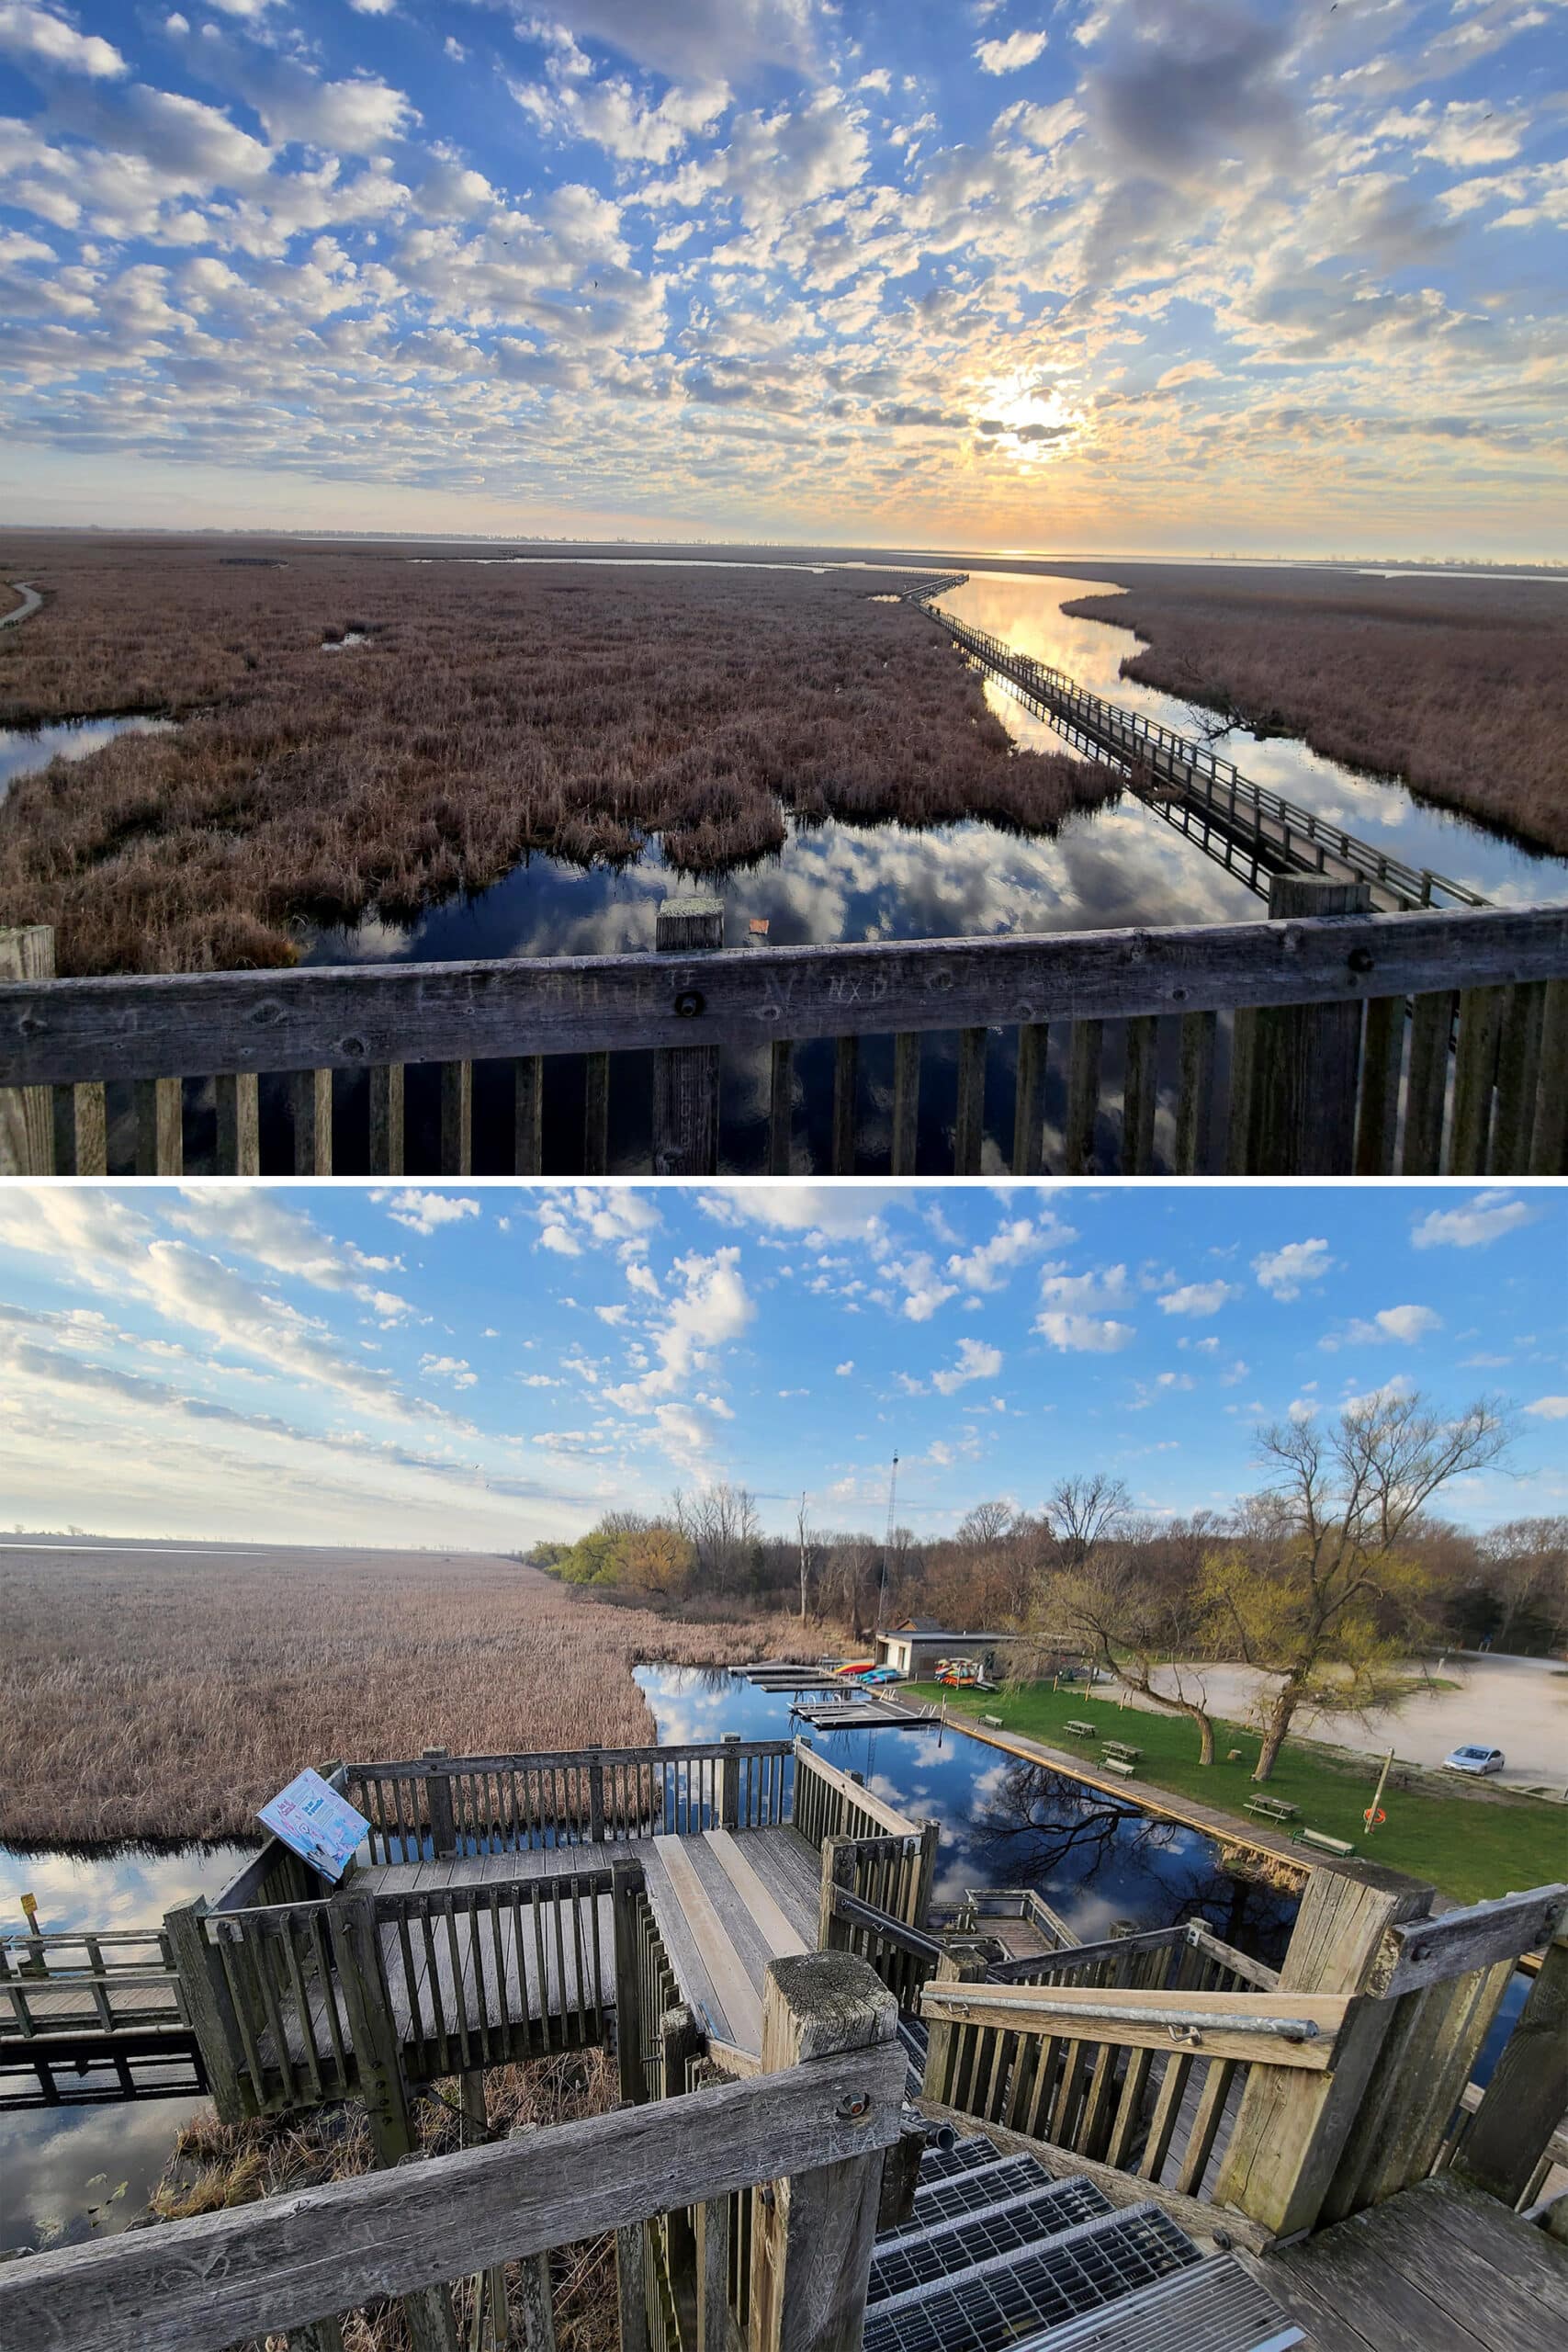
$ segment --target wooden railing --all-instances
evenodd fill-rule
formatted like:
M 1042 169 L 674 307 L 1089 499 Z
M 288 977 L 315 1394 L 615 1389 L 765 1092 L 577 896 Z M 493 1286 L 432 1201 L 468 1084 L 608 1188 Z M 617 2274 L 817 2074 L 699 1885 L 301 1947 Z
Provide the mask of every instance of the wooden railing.
M 1268 787 L 1256 785 L 1212 748 L 1091 693 L 1066 673 L 1021 653 L 990 633 L 937 610 L 930 615 L 964 650 L 1010 684 L 1082 744 L 1126 764 L 1137 788 L 1156 799 L 1171 791 L 1198 802 L 1211 825 L 1251 840 L 1251 884 L 1256 888 L 1273 867 L 1323 874 L 1331 861 L 1393 902 L 1408 907 L 1483 907 L 1482 894 L 1428 869 L 1418 869 Z M 934 592 L 929 589 L 912 599 L 925 605 Z
M 426 1855 L 499 1853 L 695 1832 L 712 1826 L 744 1830 L 773 1826 L 787 1818 L 790 1742 L 725 1739 L 713 1743 L 458 1758 L 432 1747 L 418 1760 L 349 1764 L 344 1768 L 344 1792 L 370 1823 L 367 1860 L 378 1862 L 413 1860 Z
M 818 1753 L 809 1739 L 802 1737 L 794 1744 L 795 1770 L 792 1825 L 818 1849 L 830 1838 L 854 1840 L 914 1839 L 919 1845 L 924 1834 L 922 1827 L 866 1787 L 860 1776 L 840 1770 Z M 923 1916 L 923 1897 L 919 1911 L 908 1915 L 913 1918 Z
M 646 1162 L 658 1173 L 710 1174 L 716 1169 L 721 1057 L 730 1052 L 769 1059 L 768 1170 L 800 1172 L 795 1054 L 811 1039 L 835 1039 L 830 1167 L 851 1174 L 861 1158 L 861 1039 L 893 1038 L 886 1145 L 894 1173 L 938 1172 L 919 1153 L 921 1040 L 935 1032 L 957 1035 L 951 1168 L 980 1172 L 991 1035 L 1002 1032 L 1014 1075 L 1009 1159 L 1015 1175 L 1044 1170 L 1047 1058 L 1055 1057 L 1066 1094 L 1055 1171 L 1148 1173 L 1161 1156 L 1173 1172 L 1556 1174 L 1568 1166 L 1568 910 L 1534 908 L 1374 915 L 1340 911 L 1206 927 L 728 951 L 96 979 L 51 980 L 40 933 L 0 933 L 0 972 L 39 974 L 0 982 L 0 1165 L 25 1175 L 107 1170 L 108 1083 L 134 1096 L 134 1172 L 181 1173 L 186 1114 L 216 1120 L 213 1172 L 255 1173 L 261 1169 L 260 1074 L 290 1073 L 294 1171 L 328 1174 L 345 1161 L 333 1135 L 333 1082 L 369 1084 L 368 1170 L 402 1173 L 404 1069 L 439 1065 L 443 1103 L 436 1173 L 470 1172 L 476 1075 L 516 1102 L 502 1172 L 539 1173 L 546 1060 L 586 1056 L 588 1078 L 582 1146 L 565 1172 L 605 1171 L 612 1065 L 619 1055 L 653 1053 Z
M 1135 2175 L 1169 2192 L 1233 2205 L 1280 2235 L 1343 2217 L 1416 2182 L 1442 2162 L 1513 2202 L 1532 2182 L 1563 2113 L 1562 2010 L 1568 1989 L 1568 1943 L 1554 1941 L 1509 2047 L 1462 2140 L 1455 2141 L 1451 2121 L 1518 1955 L 1557 1934 L 1568 1905 L 1568 1887 L 1554 1886 L 1428 1919 L 1430 1890 L 1317 1872 L 1311 1882 L 1278 1981 L 1196 1926 L 1049 1956 L 1033 1983 L 948 1950 L 919 1998 L 930 2032 L 925 2096 L 937 2103 Z M 1540 2063 L 1554 2038 L 1554 2065 Z
M 614 2230 L 617 2240 L 621 2352 L 670 2341 L 666 2322 L 682 2305 L 703 2317 L 685 2343 L 722 2346 L 730 2247 L 720 2240 L 734 2193 L 746 2191 L 750 2211 L 745 2352 L 801 2352 L 850 2341 L 865 2304 L 884 2153 L 901 2134 L 904 2069 L 892 1999 L 856 1961 L 817 1953 L 771 1964 L 764 1996 L 763 2073 L 672 2098 L 85 2245 L 30 2256 L 0 2267 L 0 2341 L 89 2352 L 211 2352 L 282 2335 L 298 2352 L 337 2346 L 346 2315 L 400 2300 L 413 2343 L 433 2352 L 457 2352 L 458 2321 L 472 2322 L 475 2280 L 499 2277 L 526 2312 L 527 2342 L 552 2341 L 550 2249 Z M 700 2232 L 665 2232 L 663 2222 L 694 2214 L 713 2226 L 702 2233 L 703 2268 L 650 2278 L 671 2246 L 695 2254 Z
M 0 2036 L 28 2041 L 97 2032 L 107 2038 L 186 2022 L 176 1965 L 166 1932 L 159 1928 L 7 1933 L 0 1941 Z
M 925 1835 L 874 1838 L 829 1837 L 822 1847 L 818 1948 L 851 1951 L 866 1962 L 894 1995 L 901 2012 L 913 2013 L 921 1984 L 933 1973 L 942 1951 L 941 1943 L 921 1928 L 931 1878 L 930 1854 L 934 1850 L 936 1824 L 927 1824 Z

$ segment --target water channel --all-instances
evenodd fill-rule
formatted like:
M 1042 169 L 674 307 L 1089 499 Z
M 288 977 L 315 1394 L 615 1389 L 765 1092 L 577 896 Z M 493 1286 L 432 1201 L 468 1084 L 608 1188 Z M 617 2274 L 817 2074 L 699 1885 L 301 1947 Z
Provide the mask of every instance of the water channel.
M 915 1819 L 936 1818 L 942 1826 L 936 1898 L 957 1901 L 968 1887 L 1031 1886 L 1045 1897 L 1083 1941 L 1100 1938 L 1122 1921 L 1146 1929 L 1199 1915 L 1224 1939 L 1275 1965 L 1289 1939 L 1295 1898 L 1224 1871 L 1213 1838 L 1140 1812 L 1132 1796 L 1109 1795 L 1067 1774 L 1015 1758 L 953 1727 L 810 1734 L 829 1762 L 861 1774 L 874 1792 Z M 183 2124 L 203 2102 L 179 2098 L 0 2115 L 0 2250 L 89 2239 L 120 2231 L 144 2211 Z M 0 1933 L 23 1928 L 20 1894 L 35 1894 L 44 1928 L 157 1927 L 172 1904 L 220 1887 L 243 1863 L 245 1849 L 228 1844 L 154 1852 L 140 1848 L 89 1857 L 0 1849 Z M 724 1669 L 638 1668 L 660 1745 L 713 1741 L 728 1731 L 748 1738 L 790 1737 L 802 1727 L 791 1716 L 792 1695 L 763 1691 Z M 1484 2081 L 1525 1997 L 1526 1980 L 1517 1977 L 1475 2073 Z

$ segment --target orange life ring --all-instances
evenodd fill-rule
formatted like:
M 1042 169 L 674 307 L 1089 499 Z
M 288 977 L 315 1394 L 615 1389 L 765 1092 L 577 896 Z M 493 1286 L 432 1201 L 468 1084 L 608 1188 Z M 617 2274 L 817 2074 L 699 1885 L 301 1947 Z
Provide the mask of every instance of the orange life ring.
M 1382 1808 L 1370 1808 L 1365 1809 L 1363 1816 L 1365 1823 L 1369 1828 L 1383 1825 L 1386 1821 L 1386 1812 Z

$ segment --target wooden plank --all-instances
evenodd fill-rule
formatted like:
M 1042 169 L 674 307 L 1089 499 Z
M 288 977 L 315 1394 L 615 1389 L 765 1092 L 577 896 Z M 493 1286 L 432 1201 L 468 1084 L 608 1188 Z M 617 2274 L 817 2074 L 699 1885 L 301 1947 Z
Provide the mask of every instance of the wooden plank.
M 762 2003 L 713 1900 L 679 1838 L 662 1837 L 652 1841 L 693 1939 L 701 1953 L 722 2014 L 713 2021 L 726 2037 L 747 2050 L 761 2048 Z
M 527 1056 L 513 1059 L 513 1170 L 516 1174 L 536 1175 L 542 1173 L 542 1121 L 544 1065 L 542 1057 Z
M 1356 1129 L 1355 1173 L 1362 1176 L 1390 1174 L 1393 1165 L 1406 1014 L 1404 998 L 1382 997 L 1369 1001 L 1366 1009 L 1359 1100 Z
M 891 1172 L 896 1175 L 910 1175 L 918 1171 L 919 1104 L 922 1037 L 918 1031 L 903 1031 L 895 1036 L 891 1146 Z
M 608 1102 L 610 1077 L 608 1051 L 591 1051 L 586 1057 L 582 1173 L 598 1176 L 607 1172 Z
M 1011 1171 L 1016 1178 L 1043 1173 L 1043 1102 L 1050 1025 L 1043 1023 L 1024 1023 L 1019 1026 L 1017 1048 Z
M 333 1169 L 333 1096 L 331 1066 L 295 1069 L 290 1081 L 293 1119 L 293 1170 L 296 1174 L 331 1175 Z
M 1451 2170 L 1455 2177 L 1513 2207 L 1523 2198 L 1568 2106 L 1568 1938 L 1559 1934 L 1547 1953 L 1454 2158 Z
M 54 1173 L 53 1109 L 46 1080 L 25 1087 L 0 1085 L 0 1175 L 40 1176 Z M 0 981 L 32 983 L 52 980 L 55 967 L 53 926 L 33 925 L 23 928 L 0 929 Z M 83 1073 L 89 1080 L 101 1078 L 103 1071 Z
M 1546 986 L 1535 1119 L 1529 1162 L 1530 1172 L 1540 1175 L 1568 1173 L 1568 979 L 1551 979 Z
M 703 961 L 705 1012 L 695 1023 L 682 1021 L 669 1002 L 669 966 L 660 956 L 300 968 L 290 971 L 151 976 L 0 984 L 0 1083 L 9 1086 L 164 1075 L 175 1038 L 185 1064 L 200 1069 L 364 1068 L 381 1062 L 512 1056 L 911 1031 L 1347 1000 L 1560 978 L 1568 967 L 1568 909 L 1506 909 L 951 941 L 891 942 L 716 954 Z
M 803 1952 L 810 1948 L 762 1881 L 734 1836 L 721 1828 L 705 1832 L 705 1841 L 736 1889 L 761 1932 L 773 1958 Z
M 1121 1173 L 1146 1174 L 1152 1171 L 1155 1120 L 1157 1099 L 1157 1023 L 1151 1014 L 1130 1019 L 1125 1025 L 1125 1051 Z
M 176 1176 L 183 1173 L 183 1086 L 179 1078 L 164 1077 L 134 1083 L 135 1159 L 136 1174 L 142 1176 Z
M 1246 2058 L 1269 2068 L 1324 2072 L 1333 2064 L 1336 2043 L 1350 2006 L 1346 1993 L 1196 1993 L 1179 1989 L 1152 1989 L 1122 1998 L 1115 1991 L 1096 1984 L 1014 1984 L 950 1985 L 933 1979 L 922 1989 L 921 2010 L 926 2017 L 1018 2030 L 1066 2032 L 1114 2041 L 1125 2046 L 1169 2050 L 1172 2018 L 1234 2018 L 1247 2021 L 1234 2026 L 1201 2026 L 1201 2056 Z M 1299 2019 L 1316 2029 L 1315 2038 L 1293 2041 L 1248 2030 L 1279 2019 Z M 1137 2013 L 1111 2020 L 1094 2018 L 1094 2009 L 1108 2005 Z
M 1547 983 L 1538 981 L 1517 986 L 1506 992 L 1497 1068 L 1497 1094 L 1489 1164 L 1491 1173 L 1523 1174 L 1529 1170 L 1540 1059 Z
M 1452 989 L 1417 993 L 1413 1010 L 1407 1077 L 1405 1119 L 1400 1170 L 1406 1175 L 1434 1174 L 1440 1172 L 1454 998 Z
M 1361 1027 L 1361 1008 L 1354 1001 L 1262 1010 L 1258 1013 L 1245 1173 L 1348 1174 L 1353 1166 Z M 1344 920 L 1370 911 L 1369 886 L 1296 875 L 1272 876 L 1269 899 L 1270 919 L 1288 922 L 1303 916 Z
M 984 1117 L 985 1064 L 988 1033 L 984 1025 L 967 1027 L 960 1033 L 954 1133 L 954 1173 L 964 1177 L 980 1173 Z
M 1499 2208 L 1484 2213 L 1476 2199 L 1463 2199 L 1445 2184 L 1424 2184 L 1337 2226 L 1327 2234 L 1326 2245 L 1343 2265 L 1342 2276 L 1354 2276 L 1359 2255 L 1369 2256 L 1461 2320 L 1491 2352 L 1537 2352 L 1546 2340 L 1551 2320 L 1568 2326 L 1568 2262 L 1553 2261 L 1543 2240 L 1538 2243 L 1545 2263 L 1531 2265 L 1531 2228 Z M 1302 2267 L 1313 2272 L 1314 2245 L 1301 2249 Z
M 1092 1171 L 1094 1139 L 1100 1096 L 1102 1023 L 1099 1019 L 1075 1021 L 1070 1032 L 1068 1091 L 1064 1146 L 1065 1172 L 1075 1175 Z
M 1553 1939 L 1568 1909 L 1568 1883 L 1557 1883 L 1483 1902 L 1394 1928 L 1392 1969 L 1372 1988 L 1391 1998 L 1526 1953 Z
M 773 1040 L 770 1049 L 770 1090 L 768 1172 L 773 1176 L 792 1174 L 793 1076 L 793 1040 L 783 1038 Z
M 444 1061 L 440 1073 L 440 1123 L 439 1170 L 442 1174 L 468 1175 L 472 1170 L 472 1063 L 467 1060 Z
M 858 1035 L 852 1034 L 838 1036 L 835 1049 L 831 1141 L 831 1168 L 834 1174 L 852 1175 L 855 1170 L 855 1122 L 858 1066 Z
M 1455 1064 L 1453 1116 L 1448 1171 L 1462 1176 L 1487 1173 L 1498 1048 L 1506 991 L 1500 987 L 1467 988 L 1461 992 L 1459 1038 Z
M 881 2150 L 899 2137 L 906 2062 L 893 2039 L 837 2050 L 802 2049 L 800 2064 L 753 2082 L 723 2084 L 674 2101 L 612 2113 L 419 2163 L 378 2171 L 97 2244 L 62 2248 L 0 2267 L 0 2338 L 46 2352 L 213 2351 L 385 2295 L 403 2295 L 750 2185 L 860 2162 L 875 2177 Z M 779 1970 L 837 1972 L 861 1963 L 816 1955 L 777 1963 Z M 827 1998 L 829 2017 L 841 2024 L 844 1998 Z M 808 1980 L 818 1986 L 843 1984 L 836 1973 Z
M 371 1174 L 402 1175 L 405 1166 L 405 1070 L 402 1061 L 378 1063 L 368 1072 L 369 1102 L 369 1139 L 368 1164 Z
M 1189 1175 L 1202 1172 L 1207 1149 L 1213 1086 L 1214 1053 L 1217 1016 L 1213 1011 L 1184 1014 L 1180 1029 L 1180 1086 L 1175 1150 L 1175 1173 Z
M 217 1127 L 216 1163 L 219 1173 L 255 1176 L 260 1170 L 259 1079 L 254 1071 L 219 1075 L 214 1080 Z
M 719 1123 L 719 1071 L 717 1046 L 705 1043 L 674 1051 L 661 1050 L 654 1056 L 652 1168 L 655 1174 L 701 1176 L 716 1174 Z M 723 944 L 723 905 L 717 898 L 687 896 L 668 898 L 656 913 L 656 946 L 659 954 L 683 958 L 682 967 L 672 972 L 670 982 L 676 1004 L 685 1007 L 691 1018 L 699 1017 L 705 1000 L 702 992 L 703 957 Z
M 60 1155 L 57 1131 L 57 1172 L 86 1177 L 107 1175 L 107 1129 L 105 1085 L 88 1083 L 57 1091 L 57 1112 L 61 1096 L 67 1102 L 70 1134 L 70 1164 Z
M 1420 2347 L 1420 2352 L 1496 2352 L 1494 2340 L 1462 2323 L 1435 2294 L 1410 2281 L 1380 2258 L 1375 2244 L 1348 2240 L 1337 2230 L 1273 2256 L 1260 2273 L 1271 2282 L 1280 2278 L 1287 2295 L 1299 2285 L 1344 2324 L 1349 2320 L 1382 2352 L 1383 2346 Z M 1510 2346 L 1510 2352 L 1541 2352 L 1539 2335 L 1523 2346 Z

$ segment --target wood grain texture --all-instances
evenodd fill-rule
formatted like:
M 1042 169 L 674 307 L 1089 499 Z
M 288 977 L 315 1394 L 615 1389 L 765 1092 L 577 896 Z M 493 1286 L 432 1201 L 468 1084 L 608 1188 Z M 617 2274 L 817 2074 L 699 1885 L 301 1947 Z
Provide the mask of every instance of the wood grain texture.
M 1556 1935 L 1568 1910 L 1568 1883 L 1554 1884 L 1485 1901 L 1394 1928 L 1393 1965 L 1378 1981 L 1375 1988 L 1389 1997 L 1429 1986 L 1505 1959 L 1514 1959 L 1550 1941 Z
M 590 2120 L 84 2246 L 62 2249 L 0 2268 L 0 2339 L 47 2352 L 209 2352 L 271 2332 L 281 2332 L 382 2295 L 401 2295 L 724 2194 L 761 2179 L 862 2164 L 877 2172 L 881 2149 L 898 2138 L 905 2068 L 896 2040 L 833 2044 L 818 2031 L 786 2071 Z M 791 1970 L 837 1970 L 862 1964 L 817 1955 L 777 1964 Z
M 1568 910 L 1544 907 L 985 939 L 727 951 L 702 959 L 703 1014 L 685 1021 L 675 1012 L 671 959 L 651 955 L 0 983 L 0 1086 L 164 1076 L 174 1056 L 197 1071 L 366 1067 L 398 1060 L 440 1061 L 914 1031 L 1337 1001 L 1555 978 L 1568 972 Z
M 1558 1936 L 1548 1951 L 1450 2167 L 1456 2178 L 1513 2206 L 1524 2196 L 1568 2106 L 1568 1937 Z

